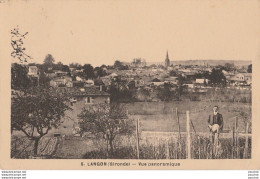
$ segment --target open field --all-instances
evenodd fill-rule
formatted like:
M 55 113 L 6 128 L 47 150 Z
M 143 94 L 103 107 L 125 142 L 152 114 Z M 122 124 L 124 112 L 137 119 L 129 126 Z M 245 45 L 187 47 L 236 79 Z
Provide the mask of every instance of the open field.
M 227 130 L 232 126 L 235 120 L 235 117 L 239 115 L 239 113 L 243 111 L 251 116 L 251 103 L 218 102 L 198 101 L 175 101 L 171 102 L 139 102 L 122 104 L 127 107 L 130 119 L 140 119 L 140 131 L 156 131 L 173 132 L 177 132 L 178 130 L 176 111 L 178 107 L 178 111 L 180 123 L 180 128 L 182 132 L 186 131 L 185 127 L 186 123 L 186 111 L 189 110 L 190 112 L 190 118 L 192 121 L 197 132 L 208 132 L 207 121 L 210 115 L 212 115 L 212 109 L 214 105 L 218 105 L 220 109 L 219 110 L 223 116 L 224 122 L 224 129 Z M 58 132 L 62 135 L 73 135 L 73 127 L 77 125 L 77 115 L 80 113 L 82 106 L 73 106 L 73 111 L 68 111 L 66 116 L 64 117 L 64 121 L 58 129 L 54 129 L 50 130 L 49 135 L 53 135 L 53 133 Z M 238 116 L 238 129 L 241 133 L 245 131 L 245 125 L 242 118 Z M 22 133 L 17 131 L 13 133 L 16 135 L 23 135 Z
M 178 126 L 176 112 L 176 108 L 178 108 L 179 119 L 180 123 L 180 129 L 183 134 L 186 130 L 186 111 L 190 110 L 190 118 L 194 125 L 196 133 L 205 140 L 198 141 L 200 142 L 204 141 L 204 148 L 199 149 L 201 153 L 200 157 L 196 152 L 198 151 L 198 142 L 197 138 L 193 138 L 194 147 L 193 148 L 193 158 L 209 158 L 210 153 L 207 153 L 209 147 L 208 142 L 208 137 L 204 135 L 200 135 L 200 133 L 208 134 L 207 120 L 210 114 L 212 116 L 212 107 L 217 104 L 220 108 L 220 112 L 223 116 L 224 120 L 224 130 L 229 131 L 234 125 L 235 117 L 242 111 L 246 113 L 251 114 L 250 104 L 246 103 L 213 102 L 193 101 L 174 101 L 172 102 L 140 102 L 124 104 L 127 107 L 130 120 L 140 119 L 140 158 L 166 158 L 167 156 L 171 158 L 185 158 L 185 143 L 183 143 L 182 155 L 178 156 L 176 153 L 176 134 L 178 131 Z M 46 137 L 41 140 L 40 145 L 40 154 L 43 156 L 53 158 L 107 158 L 106 148 L 106 144 L 102 139 L 98 139 L 89 134 L 84 137 L 73 137 L 73 128 L 77 122 L 77 116 L 80 112 L 80 108 L 75 105 L 76 109 L 68 112 L 65 120 L 59 128 L 51 131 Z M 134 134 L 129 137 L 123 137 L 121 142 L 115 142 L 115 148 L 119 156 L 114 156 L 114 158 L 136 158 L 136 137 Z M 28 148 L 20 154 L 26 159 L 30 154 L 32 149 L 32 143 L 30 146 L 30 141 L 24 137 L 19 141 L 15 145 L 17 151 L 23 151 L 26 147 Z M 222 133 L 220 136 L 220 141 L 224 141 L 223 145 L 222 158 L 232 158 L 232 143 L 230 138 L 231 134 L 227 139 Z M 243 133 L 245 132 L 245 125 L 242 118 L 238 116 L 238 132 Z M 54 132 L 58 132 L 64 137 L 59 137 L 59 139 L 51 139 Z M 244 146 L 244 137 L 240 135 L 240 148 Z M 12 136 L 23 135 L 19 132 L 14 132 Z M 191 125 L 192 134 L 194 137 L 194 131 Z M 249 143 L 251 149 L 251 136 Z M 166 134 L 170 136 L 165 136 Z
M 240 103 L 218 102 L 208 102 L 202 101 L 198 102 L 194 101 L 175 101 L 171 102 L 144 102 L 129 104 L 126 105 L 129 112 L 130 118 L 135 119 L 140 118 L 140 129 L 144 131 L 156 131 L 173 132 L 177 132 L 178 128 L 176 112 L 176 108 L 178 108 L 178 111 L 180 123 L 180 128 L 182 132 L 186 131 L 186 111 L 189 110 L 190 112 L 190 118 L 192 121 L 197 132 L 208 132 L 207 121 L 210 115 L 212 115 L 212 109 L 214 105 L 218 105 L 220 109 L 220 113 L 223 115 L 224 123 L 224 129 L 229 130 L 233 124 L 237 115 L 242 111 L 251 114 L 251 109 L 250 104 L 246 103 Z M 245 132 L 245 126 L 242 118 L 238 117 L 238 131 Z

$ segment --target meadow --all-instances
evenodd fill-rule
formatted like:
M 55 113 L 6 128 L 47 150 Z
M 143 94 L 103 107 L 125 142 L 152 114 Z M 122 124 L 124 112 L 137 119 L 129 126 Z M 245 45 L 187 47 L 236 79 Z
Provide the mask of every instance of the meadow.
M 135 121 L 139 118 L 140 146 L 140 158 L 160 159 L 173 158 L 186 158 L 185 135 L 183 135 L 180 141 L 175 134 L 170 133 L 178 133 L 178 127 L 176 109 L 177 107 L 180 124 L 180 132 L 185 133 L 186 129 L 186 111 L 189 111 L 191 120 L 193 124 L 194 128 L 191 125 L 192 139 L 192 157 L 197 159 L 202 158 L 212 158 L 211 148 L 208 136 L 209 133 L 207 121 L 212 112 L 212 107 L 218 104 L 220 113 L 224 116 L 224 130 L 230 132 L 234 124 L 236 117 L 238 118 L 238 133 L 245 133 L 245 119 L 239 114 L 242 112 L 248 114 L 248 122 L 251 122 L 251 103 L 225 102 L 199 101 L 188 101 L 154 102 L 144 102 L 126 103 L 124 104 L 128 110 L 129 120 Z M 39 149 L 43 157 L 52 158 L 70 158 L 72 159 L 79 158 L 136 158 L 136 137 L 134 133 L 130 136 L 120 136 L 115 143 L 115 155 L 108 155 L 106 151 L 106 144 L 103 139 L 97 138 L 90 134 L 87 134 L 82 137 L 75 137 L 73 134 L 73 128 L 77 122 L 77 115 L 80 111 L 79 107 L 75 106 L 78 109 L 69 112 L 61 126 L 57 129 L 51 131 L 42 141 Z M 224 138 L 221 134 L 220 141 L 222 145 L 220 158 L 243 158 L 244 145 L 245 141 L 245 137 L 240 137 L 237 147 L 239 151 L 234 154 L 234 147 L 231 138 Z M 15 156 L 15 158 L 27 158 L 30 154 L 31 147 L 30 142 L 26 137 L 22 137 L 23 142 L 19 142 L 13 143 L 12 148 L 16 147 L 16 150 L 24 150 L 25 152 L 14 152 L 21 153 L 20 157 Z M 63 136 L 56 139 L 51 139 L 57 131 Z M 250 157 L 251 145 L 251 138 L 249 138 L 249 150 L 248 157 Z M 25 151 L 23 147 L 19 146 L 19 144 L 28 144 L 28 147 Z M 55 144 L 43 146 L 49 141 L 57 142 Z M 206 133 L 206 135 L 200 135 L 200 133 Z

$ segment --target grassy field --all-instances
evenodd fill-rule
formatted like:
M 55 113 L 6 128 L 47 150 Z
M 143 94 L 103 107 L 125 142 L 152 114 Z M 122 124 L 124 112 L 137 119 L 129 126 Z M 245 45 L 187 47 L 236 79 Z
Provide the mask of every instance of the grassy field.
M 178 110 L 181 132 L 186 132 L 186 111 L 190 110 L 190 118 L 194 125 L 196 132 L 208 132 L 207 121 L 209 115 L 212 115 L 212 106 L 217 105 L 220 107 L 219 112 L 223 115 L 224 121 L 224 129 L 229 130 L 234 124 L 235 118 L 242 111 L 251 115 L 251 107 L 249 103 L 212 102 L 200 101 L 175 101 L 171 102 L 140 102 L 123 104 L 128 108 L 129 117 L 131 120 L 140 119 L 140 131 L 177 132 L 178 128 L 176 112 L 176 107 Z M 77 116 L 81 111 L 80 106 L 74 106 L 74 110 L 68 112 L 62 125 L 57 129 L 51 130 L 48 136 L 52 136 L 54 132 L 59 132 L 60 134 L 65 136 L 58 140 L 58 144 L 54 151 L 51 152 L 54 158 L 92 158 L 100 156 L 102 159 L 107 157 L 105 142 L 101 139 L 97 139 L 90 135 L 83 138 L 73 136 L 73 127 L 77 125 Z M 165 158 L 165 143 L 158 144 L 150 143 L 146 136 L 142 136 L 141 143 L 141 158 Z M 136 158 L 136 146 L 135 135 L 129 138 L 125 138 L 120 142 L 115 143 L 115 147 L 120 155 L 114 157 L 117 158 Z M 226 157 L 231 158 L 230 140 L 224 147 L 223 159 Z M 175 143 L 171 142 L 168 147 L 170 152 L 170 158 L 176 158 L 176 152 L 174 148 Z M 245 132 L 245 126 L 242 118 L 238 117 L 238 132 Z M 23 135 L 19 132 L 14 132 L 12 136 Z M 194 157 L 197 158 L 196 149 L 197 145 L 195 145 L 194 152 Z M 21 142 L 19 143 L 29 145 L 30 140 L 25 142 Z M 210 154 L 205 153 L 200 156 L 204 158 Z M 24 147 L 16 146 L 16 150 L 20 150 Z M 27 151 L 27 154 L 23 154 L 25 158 L 29 155 Z M 180 158 L 185 158 L 184 153 Z M 160 140 L 161 136 L 155 136 Z M 33 149 L 30 145 L 27 149 Z M 154 148 L 149 145 L 158 146 Z M 202 150 L 206 153 L 206 149 L 200 149 Z M 183 150 L 185 154 L 185 149 L 183 149 Z
M 125 104 L 129 112 L 130 118 L 135 119 L 140 118 L 140 126 L 141 130 L 146 131 L 155 131 L 174 132 L 178 132 L 178 126 L 176 112 L 176 107 L 178 110 L 181 132 L 186 131 L 186 110 L 190 111 L 190 118 L 192 121 L 197 132 L 208 132 L 207 121 L 210 114 L 212 117 L 212 109 L 214 105 L 218 105 L 220 109 L 219 110 L 223 116 L 224 120 L 224 129 L 230 129 L 233 125 L 236 116 L 242 111 L 251 114 L 251 106 L 247 103 L 239 103 L 221 102 L 217 102 L 189 101 L 175 101 L 173 102 L 144 102 L 129 104 Z M 245 126 L 242 118 L 238 117 L 238 125 L 239 131 L 244 132 L 245 130 Z

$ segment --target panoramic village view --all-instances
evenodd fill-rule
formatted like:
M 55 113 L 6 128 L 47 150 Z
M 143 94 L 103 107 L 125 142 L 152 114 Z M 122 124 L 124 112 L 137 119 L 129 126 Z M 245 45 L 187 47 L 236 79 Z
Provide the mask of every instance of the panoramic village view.
M 33 159 L 104 159 L 108 158 L 123 159 L 232 159 L 251 158 L 251 114 L 252 92 L 252 61 L 222 60 L 197 60 L 175 61 L 173 54 L 165 49 L 164 56 L 156 62 L 150 62 L 149 59 L 135 58 L 129 62 L 115 59 L 113 65 L 92 66 L 87 60 L 85 64 L 77 63 L 63 64 L 61 59 L 57 59 L 51 54 L 47 54 L 41 63 L 32 63 L 29 55 L 25 54 L 21 41 L 28 33 L 21 34 L 18 29 L 13 29 L 11 43 L 14 50 L 11 55 L 19 61 L 11 64 L 11 158 Z M 215 111 L 221 123 L 209 122 L 215 119 Z

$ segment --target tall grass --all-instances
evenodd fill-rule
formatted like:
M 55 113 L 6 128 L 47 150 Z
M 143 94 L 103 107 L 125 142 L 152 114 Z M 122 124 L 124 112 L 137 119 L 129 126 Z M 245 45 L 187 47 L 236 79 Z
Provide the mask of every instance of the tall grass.
M 142 159 L 186 159 L 186 139 L 184 138 L 179 139 L 175 138 L 167 137 L 169 138 L 158 138 L 152 139 L 146 138 L 142 138 L 140 144 L 140 154 L 139 158 Z M 208 137 L 204 137 L 192 136 L 191 158 L 194 159 L 243 159 L 243 155 L 245 143 L 245 138 L 239 138 L 238 151 L 238 155 L 232 144 L 232 139 L 219 139 L 220 145 L 217 150 L 217 155 L 213 150 L 213 146 L 210 141 Z M 108 158 L 117 159 L 137 159 L 137 153 L 136 149 L 135 142 L 132 138 L 130 143 L 121 147 L 118 146 L 113 154 L 108 157 L 106 154 L 106 150 L 102 149 L 86 153 L 82 158 L 95 159 L 104 159 Z M 251 158 L 251 140 L 249 140 L 248 158 Z

